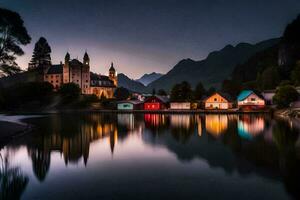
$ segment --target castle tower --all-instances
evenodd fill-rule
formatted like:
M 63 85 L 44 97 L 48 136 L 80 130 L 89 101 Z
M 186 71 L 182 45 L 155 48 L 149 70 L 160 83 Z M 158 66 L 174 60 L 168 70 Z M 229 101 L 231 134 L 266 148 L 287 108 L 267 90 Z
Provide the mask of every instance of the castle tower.
M 83 64 L 86 65 L 90 65 L 90 59 L 87 53 L 87 51 L 86 51 L 83 58 Z
M 65 56 L 65 62 L 63 66 L 63 83 L 69 83 L 70 81 L 70 75 L 71 73 L 69 64 L 70 58 L 70 54 L 67 52 Z
M 90 59 L 88 54 L 87 51 L 86 51 L 83 57 L 83 64 L 81 72 L 81 85 L 82 93 L 84 94 L 88 94 L 90 90 Z
M 110 70 L 109 68 L 109 79 L 113 81 L 115 86 L 117 86 L 118 83 L 116 70 L 115 69 L 113 65 L 113 61 L 111 64 Z

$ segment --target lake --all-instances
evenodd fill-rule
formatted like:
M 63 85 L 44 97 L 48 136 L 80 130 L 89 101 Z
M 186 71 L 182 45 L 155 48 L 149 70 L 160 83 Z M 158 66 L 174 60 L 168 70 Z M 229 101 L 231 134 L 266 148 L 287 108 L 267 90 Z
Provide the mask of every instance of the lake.
M 211 114 L 207 115 L 153 114 L 107 114 L 91 113 L 85 114 L 72 113 L 68 114 L 54 114 L 23 120 L 37 127 L 33 132 L 6 145 L 1 151 L 1 157 L 2 197 L 29 199 L 291 199 L 300 197 L 299 185 L 300 181 L 300 156 L 299 123 L 290 120 L 274 119 L 268 115 L 225 115 Z

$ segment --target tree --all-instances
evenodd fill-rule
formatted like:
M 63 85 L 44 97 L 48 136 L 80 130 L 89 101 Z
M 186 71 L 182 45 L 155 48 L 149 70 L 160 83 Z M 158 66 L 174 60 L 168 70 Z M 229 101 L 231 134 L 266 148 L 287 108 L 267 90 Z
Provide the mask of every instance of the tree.
M 291 79 L 296 86 L 300 85 L 300 64 L 299 61 L 291 73 Z
M 181 88 L 180 84 L 175 84 L 172 88 L 170 93 L 170 97 L 171 101 L 176 101 L 180 99 L 181 99 L 180 92 L 181 94 L 181 90 L 180 86 Z
M 129 90 L 123 87 L 120 87 L 116 89 L 114 93 L 114 97 L 118 100 L 125 100 L 129 98 L 130 97 L 130 93 Z
M 24 54 L 24 52 L 20 46 L 21 45 L 25 45 L 30 43 L 31 39 L 25 27 L 22 19 L 18 13 L 11 11 L 6 9 L 0 8 L 0 75 L 5 76 L 12 75 L 21 71 L 16 62 L 16 56 L 20 56 Z
M 188 101 L 192 99 L 193 92 L 191 86 L 188 82 L 184 81 L 181 84 L 181 91 L 182 101 L 184 101 L 188 100 Z
M 230 96 L 234 98 L 235 97 L 239 94 L 242 89 L 242 88 L 241 84 L 236 81 L 232 80 L 225 80 L 222 82 L 222 86 L 221 91 L 230 95 Z
M 259 81 L 259 86 L 261 90 L 272 89 L 276 88 L 280 82 L 280 76 L 276 67 L 267 67 L 269 68 L 265 69 L 259 78 L 258 83 Z
M 179 84 L 175 84 L 172 89 L 171 92 L 170 96 L 172 101 L 188 101 L 192 99 L 192 91 L 191 86 L 188 82 L 184 81 L 183 82 Z
M 200 81 L 196 86 L 194 91 L 193 93 L 194 99 L 199 100 L 205 95 L 206 91 L 202 83 Z
M 69 100 L 73 99 L 77 99 L 80 95 L 81 94 L 81 90 L 79 86 L 77 85 L 79 84 L 71 83 L 67 83 L 62 85 L 60 86 L 62 87 L 60 87 L 58 92 L 60 93 L 62 97 Z
M 154 96 L 156 93 L 156 91 L 154 87 L 152 90 L 152 95 Z
M 209 96 L 215 93 L 216 91 L 217 90 L 213 87 L 211 87 L 207 90 L 206 95 Z
M 158 91 L 158 95 L 163 96 L 167 96 L 167 92 L 165 90 L 161 89 L 159 90 Z
M 289 107 L 290 103 L 291 103 L 297 100 L 299 95 L 297 91 L 294 87 L 289 85 L 284 85 L 286 86 L 281 86 L 277 89 L 275 94 L 273 98 L 274 103 L 277 104 L 278 107 L 281 108 Z
M 51 58 L 50 54 L 51 52 L 51 48 L 48 43 L 46 39 L 43 37 L 41 37 L 36 43 L 34 49 L 31 61 L 30 62 L 30 69 L 33 69 L 39 67 L 40 65 L 44 66 L 47 65 L 51 65 Z

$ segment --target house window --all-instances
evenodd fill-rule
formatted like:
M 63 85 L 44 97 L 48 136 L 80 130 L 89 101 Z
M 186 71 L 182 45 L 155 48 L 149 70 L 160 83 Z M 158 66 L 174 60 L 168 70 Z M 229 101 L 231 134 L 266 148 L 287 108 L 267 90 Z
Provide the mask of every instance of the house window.
M 256 101 L 256 99 L 254 98 L 249 99 L 252 101 Z
M 214 98 L 214 101 L 217 101 L 217 98 Z

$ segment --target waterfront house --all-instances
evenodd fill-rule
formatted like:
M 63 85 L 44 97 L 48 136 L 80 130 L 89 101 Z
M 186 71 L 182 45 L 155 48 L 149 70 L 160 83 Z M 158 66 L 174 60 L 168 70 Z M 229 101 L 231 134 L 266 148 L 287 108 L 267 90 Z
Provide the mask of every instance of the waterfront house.
M 238 108 L 241 109 L 246 110 L 250 110 L 263 109 L 265 106 L 265 101 L 263 97 L 263 96 L 260 95 L 251 90 L 243 90 L 238 96 L 237 101 L 238 99 Z
M 169 100 L 166 96 L 162 96 L 157 95 L 149 97 L 144 101 L 144 107 L 143 105 L 144 110 L 158 110 L 167 109 L 168 107 Z
M 215 109 L 226 110 L 232 108 L 232 103 L 230 98 L 229 95 L 220 93 L 221 92 L 217 92 L 212 95 L 204 99 L 204 105 L 205 109 L 210 110 Z
M 140 110 L 141 108 L 142 102 L 138 100 L 129 100 L 127 101 L 119 101 L 117 104 L 117 109 L 120 110 Z
M 170 105 L 170 109 L 175 110 L 190 110 L 191 108 L 191 103 L 189 102 L 171 102 Z

